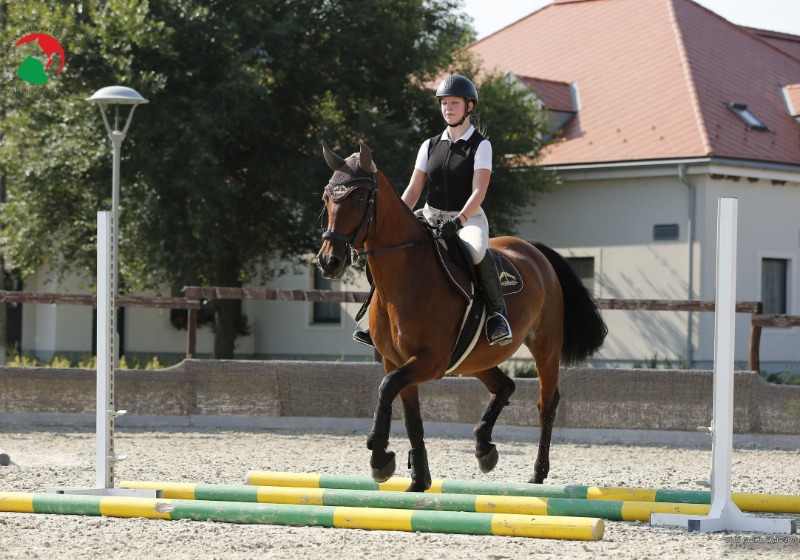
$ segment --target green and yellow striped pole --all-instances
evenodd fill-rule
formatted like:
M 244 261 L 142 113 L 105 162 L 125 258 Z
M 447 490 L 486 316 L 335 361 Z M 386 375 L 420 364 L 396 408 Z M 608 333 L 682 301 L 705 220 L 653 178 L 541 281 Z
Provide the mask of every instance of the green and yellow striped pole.
M 604 525 L 601 519 L 503 514 L 405 510 L 309 505 L 255 503 L 82 495 L 0 492 L 0 511 L 11 512 L 103 516 L 128 518 L 139 517 L 154 519 L 179 519 L 251 524 L 291 525 L 402 531 L 527 537 L 595 541 L 603 537 Z
M 710 491 L 603 487 L 571 485 L 541 485 L 526 483 L 485 482 L 450 479 L 435 479 L 427 493 L 442 493 L 536 497 L 543 498 L 566 498 L 588 500 L 606 500 L 630 502 L 648 502 L 680 504 L 711 504 Z M 383 483 L 376 483 L 369 476 L 263 471 L 250 471 L 247 475 L 247 485 L 365 490 L 404 491 L 411 482 L 409 478 L 395 477 Z M 782 513 L 800 513 L 800 496 L 790 495 L 745 493 L 732 493 L 732 499 L 741 510 L 751 512 Z
M 652 512 L 697 515 L 708 515 L 709 505 L 612 501 L 594 501 L 574 499 L 459 494 L 399 492 L 388 492 L 376 490 L 360 490 L 190 483 L 174 483 L 162 481 L 122 481 L 120 488 L 162 490 L 164 498 L 290 504 L 444 511 L 571 517 L 588 517 L 619 521 L 635 521 L 648 522 Z

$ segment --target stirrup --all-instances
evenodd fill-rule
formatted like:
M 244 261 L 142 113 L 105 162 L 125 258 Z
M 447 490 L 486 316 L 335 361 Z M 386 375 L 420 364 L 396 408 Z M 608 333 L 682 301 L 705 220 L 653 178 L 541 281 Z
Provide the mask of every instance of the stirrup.
M 487 318 L 485 326 L 486 337 L 490 345 L 506 345 L 512 342 L 512 331 L 507 319 L 501 312 L 494 312 Z M 499 319 L 503 323 L 494 327 L 491 332 L 489 326 L 491 322 Z
M 358 325 L 352 336 L 353 340 L 368 347 L 375 348 L 374 344 L 372 340 L 371 335 L 368 328 L 366 329 L 361 329 Z

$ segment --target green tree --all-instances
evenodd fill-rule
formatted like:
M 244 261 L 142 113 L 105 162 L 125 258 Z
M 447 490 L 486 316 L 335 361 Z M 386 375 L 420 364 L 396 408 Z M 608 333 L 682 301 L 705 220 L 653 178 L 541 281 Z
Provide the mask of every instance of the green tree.
M 2 216 L 2 250 L 25 275 L 47 262 L 53 274 L 83 272 L 93 277 L 95 215 L 110 205 L 110 151 L 97 110 L 84 101 L 96 88 L 114 84 L 131 85 L 151 102 L 137 111 L 123 148 L 120 218 L 120 285 L 127 290 L 191 284 L 238 286 L 247 281 L 264 280 L 319 246 L 317 216 L 322 185 L 330 172 L 320 158 L 319 139 L 324 137 L 338 150 L 354 149 L 361 138 L 373 147 L 380 167 L 403 188 L 420 141 L 441 127 L 428 85 L 475 36 L 452 0 L 256 0 L 248 3 L 217 0 L 88 0 L 47 6 L 29 0 L 8 5 L 4 46 L 27 29 L 43 28 L 60 37 L 66 48 L 67 67 L 34 95 L 6 88 L 0 95 L 7 112 L 0 149 L 0 169 L 8 178 L 8 199 Z M 485 120 L 496 147 L 507 141 L 512 153 L 527 153 L 536 147 L 519 142 L 519 113 L 499 106 L 489 112 L 494 96 L 499 104 L 519 101 L 494 78 L 487 83 Z M 238 301 L 216 301 L 215 356 L 232 357 L 240 318 Z M 511 217 L 525 196 L 498 208 Z M 11 65 L 2 67 L 7 84 L 14 80 Z M 508 192 L 526 193 L 531 183 Z M 508 185 L 517 185 L 516 175 L 509 172 Z M 500 204 L 506 197 L 492 195 L 492 204 Z

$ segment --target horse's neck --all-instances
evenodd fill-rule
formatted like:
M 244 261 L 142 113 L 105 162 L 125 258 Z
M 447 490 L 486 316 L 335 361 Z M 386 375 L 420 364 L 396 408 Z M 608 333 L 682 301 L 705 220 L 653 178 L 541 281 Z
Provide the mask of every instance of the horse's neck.
M 418 223 L 417 218 L 402 200 L 385 177 L 379 177 L 379 184 L 376 217 L 365 242 L 365 250 L 378 253 L 367 258 L 377 284 L 382 283 L 386 289 L 393 280 L 406 283 L 408 271 L 403 269 L 406 265 L 408 259 L 416 257 L 413 253 L 423 250 L 424 243 L 420 243 L 412 247 L 398 248 L 406 244 L 430 239 L 430 233 Z
M 366 244 L 371 245 L 368 249 L 380 249 L 400 245 L 428 237 L 429 233 L 419 224 L 417 218 L 402 200 L 385 177 L 381 176 L 379 180 L 378 196 L 375 221 L 372 234 L 367 236 Z

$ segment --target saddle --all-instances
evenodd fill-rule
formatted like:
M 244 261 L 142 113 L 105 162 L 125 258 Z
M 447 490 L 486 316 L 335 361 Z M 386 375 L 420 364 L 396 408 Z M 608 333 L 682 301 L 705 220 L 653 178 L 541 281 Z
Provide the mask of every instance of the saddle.
M 479 294 L 477 278 L 472 261 L 463 241 L 457 236 L 434 243 L 439 261 L 443 267 L 449 280 L 466 299 L 467 306 L 456 343 L 451 353 L 451 357 L 446 374 L 456 369 L 472 350 L 480 337 L 486 317 L 486 303 L 484 297 L 474 297 Z M 521 276 L 512 262 L 499 252 L 493 249 L 489 250 L 498 270 L 503 297 L 522 291 L 524 286 Z
M 450 373 L 458 367 L 469 354 L 477 343 L 486 319 L 486 303 L 484 297 L 475 297 L 479 292 L 475 268 L 464 243 L 458 236 L 447 239 L 439 239 L 434 245 L 438 259 L 451 283 L 465 298 L 467 305 L 456 342 L 452 351 L 449 364 L 446 373 Z M 524 286 L 521 276 L 513 263 L 502 254 L 494 249 L 489 249 L 496 265 L 504 298 L 522 291 Z M 366 271 L 371 290 L 354 318 L 357 324 L 365 314 L 373 296 L 375 287 L 368 266 Z M 428 228 L 434 230 L 422 216 L 418 215 L 420 222 Z

